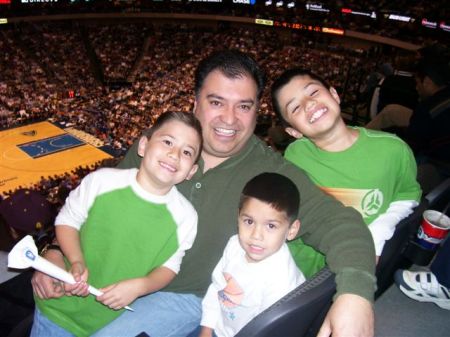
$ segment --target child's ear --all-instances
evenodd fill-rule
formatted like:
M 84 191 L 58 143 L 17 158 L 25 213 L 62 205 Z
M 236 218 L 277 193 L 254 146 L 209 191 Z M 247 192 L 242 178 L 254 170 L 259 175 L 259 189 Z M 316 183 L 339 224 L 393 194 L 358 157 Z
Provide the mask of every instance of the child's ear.
M 145 148 L 148 142 L 148 138 L 146 136 L 142 136 L 139 141 L 138 145 L 138 149 L 137 152 L 140 157 L 143 157 L 145 152 Z
M 297 235 L 299 231 L 300 227 L 300 220 L 297 219 L 291 224 L 288 230 L 287 236 L 287 240 L 294 240 Z
M 340 101 L 340 98 L 335 88 L 334 87 L 330 87 L 330 89 L 329 90 L 332 96 L 338 103 L 338 104 L 342 103 Z
M 199 166 L 197 165 L 199 164 L 194 164 L 191 169 L 186 178 L 186 180 L 190 180 L 192 177 L 197 171 Z
M 303 134 L 297 130 L 291 127 L 286 127 L 285 130 L 286 133 L 293 137 L 297 139 L 299 139 L 303 137 Z

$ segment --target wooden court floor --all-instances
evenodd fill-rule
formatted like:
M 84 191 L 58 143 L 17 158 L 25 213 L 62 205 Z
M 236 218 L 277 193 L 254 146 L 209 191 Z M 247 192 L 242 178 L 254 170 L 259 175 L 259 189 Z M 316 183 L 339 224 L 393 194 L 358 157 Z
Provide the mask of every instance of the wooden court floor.
M 19 187 L 30 187 L 34 184 L 40 181 L 41 177 L 48 177 L 69 172 L 76 167 L 81 166 L 88 166 L 95 163 L 100 160 L 111 158 L 111 155 L 97 148 L 92 140 L 92 136 L 87 135 L 82 139 L 82 132 L 75 133 L 73 129 L 70 129 L 70 133 L 83 140 L 84 144 L 79 146 L 65 149 L 63 147 L 60 151 L 34 158 L 19 148 L 19 144 L 29 143 L 68 133 L 67 131 L 58 127 L 47 121 L 37 123 L 11 129 L 0 131 L 0 194 L 5 194 L 8 190 L 13 190 Z

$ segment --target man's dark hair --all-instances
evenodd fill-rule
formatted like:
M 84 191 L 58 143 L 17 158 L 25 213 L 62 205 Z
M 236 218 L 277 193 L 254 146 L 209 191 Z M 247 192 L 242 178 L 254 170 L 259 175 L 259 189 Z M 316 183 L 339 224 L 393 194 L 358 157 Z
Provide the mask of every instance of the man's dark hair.
M 179 121 L 192 128 L 196 131 L 199 137 L 200 143 L 199 149 L 196 159 L 195 157 L 195 162 L 197 162 L 200 156 L 203 144 L 202 128 L 200 123 L 193 113 L 179 112 L 169 111 L 160 115 L 156 120 L 149 131 L 145 134 L 148 139 L 152 138 L 153 133 L 160 129 L 164 125 L 168 122 L 174 120 Z
M 274 110 L 277 117 L 282 121 L 286 122 L 281 112 L 281 108 L 279 105 L 277 96 L 280 90 L 290 82 L 293 78 L 298 76 L 302 77 L 303 76 L 307 76 L 314 80 L 319 82 L 329 90 L 330 86 L 326 80 L 316 74 L 312 72 L 308 69 L 300 68 L 292 68 L 283 72 L 273 83 L 271 89 L 272 106 Z
M 295 184 L 288 178 L 277 173 L 270 172 L 266 172 L 256 176 L 247 182 L 241 194 L 239 205 L 239 212 L 249 198 L 255 198 L 268 204 L 279 212 L 285 212 L 291 225 L 297 218 L 299 209 L 300 197 L 299 192 Z
M 257 99 L 260 100 L 265 86 L 265 74 L 254 59 L 248 55 L 238 50 L 221 50 L 213 53 L 201 60 L 195 72 L 195 94 L 197 97 L 204 83 L 205 78 L 213 71 L 218 70 L 224 74 L 227 78 L 234 79 L 246 76 L 251 77 L 255 82 L 257 86 Z

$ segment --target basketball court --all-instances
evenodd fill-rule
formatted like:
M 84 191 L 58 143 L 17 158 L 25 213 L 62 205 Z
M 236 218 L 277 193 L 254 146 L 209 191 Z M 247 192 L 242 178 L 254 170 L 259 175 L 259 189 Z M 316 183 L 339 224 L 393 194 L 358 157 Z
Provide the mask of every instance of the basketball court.
M 97 147 L 102 145 L 99 140 L 79 130 L 70 128 L 63 129 L 47 121 L 37 123 L 11 129 L 0 131 L 0 194 L 20 187 L 30 187 L 40 181 L 42 177 L 47 177 L 64 174 L 79 166 L 88 166 L 105 159 L 113 157 Z

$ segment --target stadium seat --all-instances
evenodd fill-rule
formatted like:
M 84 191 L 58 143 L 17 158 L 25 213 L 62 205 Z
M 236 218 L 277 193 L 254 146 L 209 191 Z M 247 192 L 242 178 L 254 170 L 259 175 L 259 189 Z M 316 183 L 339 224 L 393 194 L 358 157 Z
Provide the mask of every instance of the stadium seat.
M 240 330 L 236 337 L 287 337 L 316 336 L 316 335 L 331 304 L 332 298 L 336 290 L 334 275 L 326 266 L 312 277 L 261 313 Z

